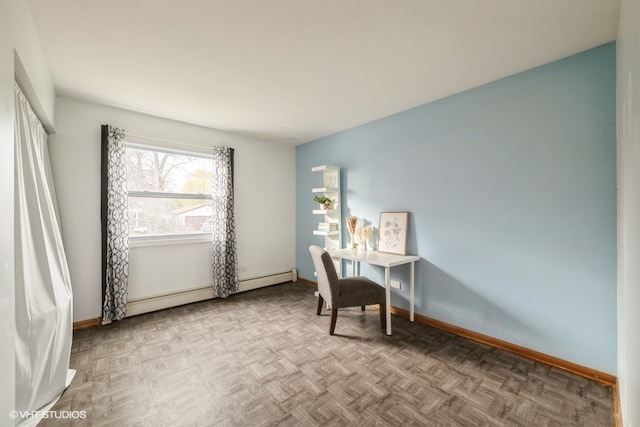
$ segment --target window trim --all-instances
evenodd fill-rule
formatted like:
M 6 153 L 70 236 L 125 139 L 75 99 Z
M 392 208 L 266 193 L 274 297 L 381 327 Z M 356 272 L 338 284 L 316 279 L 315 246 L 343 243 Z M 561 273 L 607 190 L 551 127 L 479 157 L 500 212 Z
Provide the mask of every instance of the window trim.
M 129 245 L 131 248 L 144 247 L 171 246 L 187 244 L 193 244 L 212 243 L 212 237 L 211 233 L 203 232 L 195 232 L 197 233 L 185 234 L 171 234 L 147 236 L 134 236 L 129 238 Z
M 140 191 L 128 191 L 128 197 L 151 198 L 168 198 L 187 199 L 208 200 L 212 200 L 213 198 L 212 194 L 196 193 L 186 193 L 164 192 Z
M 213 159 L 213 154 L 209 152 L 199 151 L 193 151 L 185 149 L 177 148 L 172 148 L 161 146 L 139 143 L 132 142 L 126 141 L 126 148 L 160 152 L 164 153 L 182 155 L 186 155 L 194 157 L 200 157 L 208 159 Z M 207 150 L 206 146 L 201 148 L 204 150 Z

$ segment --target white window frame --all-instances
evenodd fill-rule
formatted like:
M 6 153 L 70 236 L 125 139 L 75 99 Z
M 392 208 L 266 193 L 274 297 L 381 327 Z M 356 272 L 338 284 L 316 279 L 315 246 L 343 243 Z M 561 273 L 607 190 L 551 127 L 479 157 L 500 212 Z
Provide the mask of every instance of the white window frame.
M 142 236 L 129 236 L 129 246 L 133 248 L 138 247 L 163 246 L 169 246 L 187 244 L 209 243 L 213 240 L 210 232 L 195 232 L 186 234 L 182 233 Z M 130 142 L 127 141 L 126 148 L 181 155 L 186 156 L 213 159 L 213 154 L 205 152 L 204 146 L 200 151 L 171 148 L 162 146 Z M 213 200 L 212 194 L 202 194 L 165 192 L 133 191 L 127 191 L 129 197 L 170 198 L 174 198 L 204 200 Z

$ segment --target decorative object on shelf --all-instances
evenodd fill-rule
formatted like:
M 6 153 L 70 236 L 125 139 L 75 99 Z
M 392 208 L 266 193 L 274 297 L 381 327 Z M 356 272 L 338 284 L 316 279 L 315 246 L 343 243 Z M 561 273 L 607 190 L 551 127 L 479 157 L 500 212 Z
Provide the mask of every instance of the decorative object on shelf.
M 357 244 L 355 243 L 354 236 L 356 232 L 356 228 L 358 220 L 359 219 L 355 216 L 349 216 L 346 220 L 347 224 L 347 228 L 349 233 L 351 237 L 351 247 L 352 251 L 357 249 Z
M 326 175 L 323 178 L 323 186 L 329 188 L 335 188 L 337 187 L 337 183 L 336 176 Z
M 337 231 L 338 229 L 338 224 L 336 223 L 322 222 L 320 222 L 318 226 L 318 231 L 327 232 L 333 231 Z
M 332 199 L 325 196 L 314 196 L 314 201 L 320 204 L 322 210 L 329 210 L 333 208 L 333 204 L 334 202 Z
M 378 245 L 378 251 L 397 254 L 406 255 L 408 218 L 409 212 L 380 212 L 380 219 Z

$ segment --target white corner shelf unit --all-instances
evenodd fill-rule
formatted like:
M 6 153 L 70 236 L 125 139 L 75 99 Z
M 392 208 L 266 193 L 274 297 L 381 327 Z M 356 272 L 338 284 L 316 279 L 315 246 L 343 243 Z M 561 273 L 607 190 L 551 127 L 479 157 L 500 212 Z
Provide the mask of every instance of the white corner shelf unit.
M 318 209 L 311 211 L 315 215 L 321 216 L 317 229 L 312 232 L 315 235 L 324 237 L 324 248 L 329 252 L 341 248 L 342 236 L 341 211 L 340 167 L 323 165 L 314 167 L 313 166 L 312 171 L 321 175 L 320 186 L 312 189 L 313 195 L 323 195 L 333 200 L 333 205 L 331 209 Z M 334 259 L 337 275 L 341 277 L 342 263 L 339 259 Z M 320 229 L 320 223 L 324 223 L 325 229 Z M 330 230 L 326 230 L 326 223 L 330 225 Z

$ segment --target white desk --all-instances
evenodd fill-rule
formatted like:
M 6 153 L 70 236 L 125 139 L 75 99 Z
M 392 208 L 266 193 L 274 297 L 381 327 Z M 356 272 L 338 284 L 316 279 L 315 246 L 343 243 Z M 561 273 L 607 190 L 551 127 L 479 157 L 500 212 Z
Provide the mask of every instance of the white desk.
M 392 332 L 391 325 L 390 296 L 390 290 L 391 286 L 390 279 L 390 268 L 396 266 L 406 264 L 410 264 L 410 321 L 414 322 L 414 291 L 415 261 L 418 261 L 421 257 L 413 255 L 401 255 L 385 253 L 374 251 L 356 251 L 349 249 L 337 249 L 328 251 L 332 257 L 348 260 L 352 261 L 352 275 L 356 275 L 356 264 L 363 262 L 372 265 L 381 266 L 385 268 L 386 317 L 386 334 L 390 336 Z

